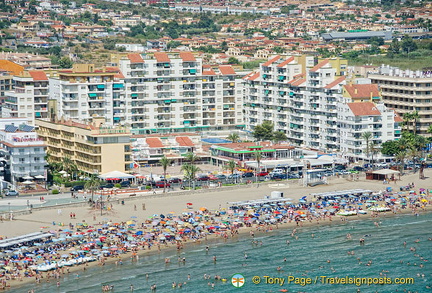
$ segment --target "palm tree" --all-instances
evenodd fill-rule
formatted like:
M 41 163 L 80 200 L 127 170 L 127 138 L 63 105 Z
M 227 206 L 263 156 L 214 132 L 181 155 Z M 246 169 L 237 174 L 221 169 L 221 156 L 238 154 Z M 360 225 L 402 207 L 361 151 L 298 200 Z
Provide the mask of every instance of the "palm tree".
M 258 173 L 260 172 L 261 168 L 260 169 L 260 164 L 262 157 L 262 153 L 261 153 L 257 151 L 255 151 L 254 156 L 257 163 L 256 174 L 255 172 L 256 182 L 258 182 Z
M 233 174 L 235 169 L 236 169 L 237 165 L 237 162 L 233 160 L 230 160 L 230 162 L 229 160 L 225 166 L 226 169 L 230 170 L 231 174 Z
M 406 126 L 406 131 L 409 131 L 410 127 L 409 126 L 410 123 L 412 118 L 412 114 L 408 112 L 403 114 L 403 120 L 405 121 L 403 121 L 405 128 Z
M 189 163 L 188 163 L 181 165 L 181 171 L 185 172 L 184 173 L 185 178 L 188 179 L 189 183 L 189 188 L 191 188 L 191 184 L 193 179 L 194 181 L 197 172 L 201 171 L 202 170 L 198 167 Z
M 413 170 L 414 173 L 416 173 L 416 163 L 418 156 L 419 158 L 420 152 L 415 148 L 410 148 L 407 155 L 411 158 L 414 165 Z
M 372 137 L 372 133 L 369 131 L 365 131 L 367 132 L 362 133 L 361 138 L 363 138 L 366 142 L 366 155 L 368 159 L 369 157 L 369 150 L 370 152 L 369 146 L 369 142 Z
M 226 165 L 225 164 L 224 168 L 230 170 L 231 174 L 234 174 L 234 170 L 235 170 L 237 166 L 237 162 L 233 160 L 229 160 L 231 161 L 228 161 Z M 237 181 L 238 180 L 234 179 L 235 182 L 233 183 L 237 183 Z
M 89 180 L 85 183 L 84 187 L 86 190 L 90 190 L 91 192 L 92 197 L 91 198 L 93 203 L 94 191 L 98 189 L 100 185 L 100 179 L 97 177 L 93 175 L 92 175 Z
M 399 163 L 399 170 L 401 175 L 403 174 L 405 158 L 406 156 L 406 152 L 404 151 L 399 151 L 395 156 L 396 161 Z
M 193 179 L 194 186 L 194 190 L 195 188 L 195 177 L 196 173 L 198 173 L 201 169 L 197 167 L 196 168 L 192 168 L 195 167 L 194 163 L 200 159 L 201 158 L 192 152 L 189 152 L 185 154 L 185 159 L 191 163 L 189 164 L 194 167 L 189 167 L 188 168 L 193 171 L 193 175 L 190 179 L 191 182 Z
M 374 169 L 374 155 L 378 153 L 379 149 L 378 145 L 374 142 L 372 142 L 374 141 L 370 142 L 369 148 L 371 152 L 372 155 L 371 160 L 372 165 L 372 169 Z
M 432 133 L 432 124 L 430 125 L 429 126 L 427 130 L 427 133 Z
M 229 140 L 233 143 L 237 143 L 239 141 L 240 137 L 237 133 L 231 133 L 227 138 L 227 140 Z
M 419 116 L 418 111 L 415 111 L 411 113 L 411 118 L 413 122 L 413 133 L 416 134 L 417 128 L 417 121 L 419 118 Z
M 164 155 L 159 161 L 163 169 L 164 179 L 164 188 L 163 193 L 167 192 L 166 191 L 166 172 L 169 165 L 170 167 L 172 160 L 169 159 Z
M 65 155 L 62 160 L 62 166 L 63 170 L 67 172 L 67 174 L 71 175 L 73 178 L 73 176 L 78 169 L 76 164 L 71 160 L 70 156 L 66 155 Z

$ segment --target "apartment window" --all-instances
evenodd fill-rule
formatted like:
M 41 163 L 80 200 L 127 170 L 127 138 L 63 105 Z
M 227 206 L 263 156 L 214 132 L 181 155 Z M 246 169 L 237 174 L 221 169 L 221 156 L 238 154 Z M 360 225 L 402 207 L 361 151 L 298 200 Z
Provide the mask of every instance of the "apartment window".
M 21 148 L 19 150 L 20 155 L 21 154 L 23 154 L 25 150 Z
M 40 157 L 35 157 L 34 160 L 36 162 L 40 162 Z
M 25 159 L 23 158 L 19 158 L 19 163 L 24 163 L 25 161 Z
M 22 172 L 26 171 L 25 170 L 25 168 L 23 167 L 19 167 L 19 171 Z
M 34 152 L 36 153 L 40 152 L 40 148 L 34 148 Z
M 34 166 L 34 170 L 40 170 L 42 168 L 39 166 Z

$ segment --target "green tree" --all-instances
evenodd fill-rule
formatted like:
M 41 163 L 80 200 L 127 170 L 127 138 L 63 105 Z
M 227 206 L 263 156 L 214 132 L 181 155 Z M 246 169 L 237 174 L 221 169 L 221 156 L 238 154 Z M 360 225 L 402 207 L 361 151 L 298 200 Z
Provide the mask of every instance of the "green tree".
M 229 160 L 225 166 L 223 167 L 228 170 L 229 170 L 231 174 L 234 174 L 234 170 L 235 170 L 237 166 L 237 162 L 233 160 Z
M 240 64 L 239 60 L 238 59 L 234 57 L 230 57 L 228 60 L 228 64 Z
M 273 134 L 273 139 L 272 139 L 275 144 L 276 142 L 276 144 L 282 141 L 287 141 L 288 139 L 287 135 L 284 132 L 280 131 L 275 131 Z
M 237 133 L 232 133 L 228 135 L 227 139 L 234 143 L 237 143 L 239 141 L 240 137 Z
M 100 185 L 101 182 L 99 178 L 93 175 L 89 178 L 91 179 L 87 181 L 84 186 L 85 189 L 91 191 L 91 199 L 93 203 L 94 197 L 94 191 L 99 189 Z
M 170 166 L 172 162 L 173 161 L 169 159 L 165 156 L 163 156 L 159 161 L 163 169 L 164 181 L 164 186 L 163 193 L 167 192 L 166 191 L 166 173 L 168 166 Z
M 254 158 L 257 164 L 257 166 L 255 172 L 255 181 L 258 182 L 258 174 L 261 170 L 261 169 L 260 165 L 262 157 L 262 153 L 256 150 L 254 153 Z
M 184 176 L 189 182 L 189 188 L 191 188 L 191 184 L 192 182 L 195 183 L 195 178 L 197 173 L 201 171 L 202 170 L 198 167 L 189 163 L 182 164 L 181 171 L 184 172 Z
M 413 122 L 413 133 L 416 134 L 417 130 L 417 122 L 419 118 L 419 115 L 417 111 L 413 111 L 411 114 L 411 118 Z
M 402 51 L 408 54 L 408 53 L 413 52 L 417 50 L 417 45 L 413 40 L 412 38 L 407 35 L 405 35 L 402 40 L 401 45 L 401 47 Z
M 273 128 L 274 126 L 272 122 L 268 121 L 264 121 L 261 125 L 256 125 L 254 129 L 252 134 L 254 138 L 258 141 L 272 140 L 273 138 Z
M 365 140 L 366 142 L 366 155 L 368 159 L 369 157 L 370 150 L 370 146 L 369 142 L 372 137 L 372 133 L 369 131 L 367 131 L 362 133 L 361 138 Z
M 168 41 L 167 48 L 170 49 L 176 48 L 180 46 L 181 46 L 181 42 L 179 41 L 170 41 L 169 43 Z
M 409 126 L 412 118 L 412 114 L 408 112 L 403 114 L 403 125 L 405 126 L 405 130 L 409 132 L 410 128 Z
M 383 155 L 392 156 L 396 155 L 400 150 L 399 142 L 397 141 L 387 141 L 381 144 L 381 152 Z
M 65 56 L 65 57 L 60 58 L 60 59 L 58 63 L 60 68 L 72 68 L 73 64 L 72 60 L 70 58 Z
M 400 152 L 396 153 L 395 158 L 396 162 L 398 162 L 399 166 L 399 171 L 402 176 L 404 168 L 406 153 L 405 151 L 398 151 Z

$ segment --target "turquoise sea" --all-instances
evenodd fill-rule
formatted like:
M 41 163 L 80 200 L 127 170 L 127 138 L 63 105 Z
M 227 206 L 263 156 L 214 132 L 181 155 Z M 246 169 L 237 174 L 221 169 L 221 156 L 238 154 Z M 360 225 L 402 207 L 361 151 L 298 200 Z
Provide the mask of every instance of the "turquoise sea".
M 84 293 L 102 292 L 100 284 L 109 284 L 114 286 L 114 292 L 130 292 L 130 285 L 134 285 L 134 292 L 151 292 L 150 285 L 157 284 L 157 292 L 186 292 L 190 293 L 211 292 L 285 292 L 323 292 L 334 293 L 345 292 L 432 292 L 432 240 L 432 213 L 416 215 L 405 215 L 375 219 L 359 220 L 350 219 L 345 223 L 340 224 L 338 219 L 334 219 L 335 224 L 310 227 L 298 228 L 298 240 L 291 236 L 291 230 L 275 230 L 264 235 L 257 236 L 258 245 L 253 244 L 249 235 L 236 240 L 209 244 L 209 252 L 206 251 L 205 244 L 189 246 L 182 251 L 179 256 L 187 258 L 185 263 L 179 263 L 177 251 L 168 251 L 141 258 L 133 264 L 130 260 L 124 260 L 123 265 L 117 267 L 113 264 L 88 269 L 77 278 L 76 274 L 71 274 L 60 280 L 62 284 L 57 288 L 55 282 L 16 288 L 10 292 L 27 292 L 31 287 L 37 292 L 77 292 Z M 390 284 L 357 286 L 353 284 L 322 284 L 323 276 L 330 277 L 389 278 L 412 278 L 414 284 Z M 231 277 L 236 273 L 244 276 L 244 286 L 236 289 L 231 283 Z M 292 282 L 288 284 L 288 276 L 295 278 L 307 278 L 313 283 L 303 286 Z M 267 278 L 267 284 L 265 276 L 284 279 L 284 285 L 268 284 L 276 280 Z M 172 289 L 172 282 L 187 282 L 182 288 Z M 253 284 L 252 279 L 255 275 L 261 278 L 261 284 Z M 214 279 L 215 274 L 227 279 L 226 283 Z M 164 261 L 166 257 L 171 258 L 171 263 L 166 265 Z M 365 240 L 365 245 L 360 245 L 359 240 L 362 236 Z M 212 275 L 210 280 L 204 280 L 204 274 Z M 348 232 L 352 235 L 352 240 L 345 239 Z M 375 227 L 374 221 L 380 222 L 380 227 Z M 354 255 L 349 255 L 347 251 L 354 251 Z M 213 256 L 217 256 L 217 261 L 213 262 Z M 213 290 L 209 282 L 215 284 Z M 278 266 L 282 267 L 280 271 L 276 270 Z M 381 280 L 369 279 L 376 282 Z

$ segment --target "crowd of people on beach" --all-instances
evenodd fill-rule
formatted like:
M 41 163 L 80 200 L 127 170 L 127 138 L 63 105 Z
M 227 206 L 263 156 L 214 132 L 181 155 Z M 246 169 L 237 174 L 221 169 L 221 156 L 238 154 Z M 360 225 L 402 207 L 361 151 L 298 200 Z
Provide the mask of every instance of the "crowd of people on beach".
M 398 213 L 400 209 L 411 209 L 415 215 L 430 203 L 427 191 L 422 188 L 417 191 L 411 190 L 392 192 L 388 191 L 366 194 L 318 197 L 307 200 L 304 198 L 298 202 L 274 201 L 270 203 L 233 205 L 227 209 L 209 210 L 203 207 L 195 211 L 187 210 L 181 214 L 155 214 L 148 219 L 139 221 L 136 215 L 122 222 L 108 221 L 96 224 L 90 224 L 83 221 L 74 225 L 71 222 L 67 228 L 61 227 L 55 231 L 50 231 L 53 236 L 33 241 L 14 244 L 0 253 L 0 290 L 11 286 L 10 281 L 15 280 L 21 281 L 27 278 L 33 278 L 36 283 L 45 282 L 55 282 L 59 287 L 62 275 L 70 273 L 72 267 L 79 266 L 84 270 L 89 263 L 83 259 L 93 260 L 103 267 L 107 260 L 113 260 L 117 266 L 122 265 L 122 259 L 138 260 L 140 251 L 160 251 L 164 247 L 175 247 L 179 252 L 185 243 L 200 243 L 212 235 L 226 239 L 236 236 L 242 228 L 249 226 L 252 239 L 256 231 L 268 232 L 285 223 L 293 223 L 297 226 L 302 226 L 305 221 L 314 222 L 331 221 L 341 210 L 358 212 L 365 211 L 375 217 L 379 211 L 369 211 L 371 207 L 381 206 L 394 213 Z M 112 290 L 112 285 L 103 285 L 102 291 L 107 292 Z M 179 262 L 185 262 L 186 258 L 179 258 Z M 364 243 L 364 239 L 359 239 L 360 243 Z M 155 283 L 152 291 L 156 291 Z M 165 262 L 170 263 L 169 257 Z M 218 261 L 214 255 L 214 262 Z M 76 218 L 71 214 L 71 219 Z

